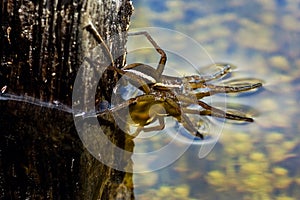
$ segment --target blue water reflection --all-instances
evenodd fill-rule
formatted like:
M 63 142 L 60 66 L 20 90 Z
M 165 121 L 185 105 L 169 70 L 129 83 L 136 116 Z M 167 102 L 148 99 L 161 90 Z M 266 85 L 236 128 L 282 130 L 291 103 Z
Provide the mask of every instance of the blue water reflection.
M 157 26 L 174 29 L 188 35 L 200 43 L 216 61 L 233 63 L 238 66 L 233 75 L 237 77 L 255 77 L 265 81 L 264 89 L 254 95 L 228 96 L 226 101 L 252 107 L 259 113 L 255 117 L 255 123 L 244 125 L 225 123 L 220 140 L 209 155 L 201 160 L 197 156 L 200 147 L 194 146 L 190 147 L 180 159 L 164 169 L 151 173 L 134 175 L 136 184 L 135 191 L 138 199 L 149 199 L 150 197 L 160 199 L 300 199 L 300 192 L 296 189 L 300 187 L 300 172 L 299 167 L 300 146 L 299 127 L 300 83 L 299 79 L 300 73 L 300 22 L 299 15 L 300 1 L 240 1 L 232 0 L 223 2 L 217 1 L 200 1 L 196 0 L 182 1 L 177 0 L 155 1 L 140 0 L 135 6 L 135 11 L 132 21 L 131 28 L 151 26 Z M 188 47 L 178 41 L 178 46 L 189 51 Z M 165 38 L 156 38 L 159 43 L 165 43 Z M 206 64 L 199 60 L 199 66 Z M 174 66 L 169 58 L 169 66 Z M 144 148 L 137 143 L 136 148 Z

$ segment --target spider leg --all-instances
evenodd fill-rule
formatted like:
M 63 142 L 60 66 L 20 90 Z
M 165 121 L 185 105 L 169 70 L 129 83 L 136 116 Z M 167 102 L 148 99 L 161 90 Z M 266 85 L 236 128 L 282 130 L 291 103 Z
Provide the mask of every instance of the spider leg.
M 207 82 L 208 81 L 219 79 L 225 75 L 229 73 L 232 68 L 234 68 L 236 67 L 231 64 L 227 63 L 214 63 L 214 64 L 207 67 L 205 67 L 203 71 L 201 69 L 201 74 L 200 74 L 202 79 Z M 212 70 L 210 69 L 211 67 L 212 69 Z M 203 76 L 202 74 L 203 72 Z M 208 72 L 205 72 L 206 71 Z
M 186 114 L 182 113 L 181 116 L 181 118 L 176 120 L 178 120 L 178 122 L 180 122 L 183 126 L 184 128 L 197 137 L 202 138 L 200 139 L 204 139 L 204 135 L 197 130 Z
M 226 112 L 217 108 L 215 108 L 201 101 L 198 101 L 198 105 L 205 109 L 200 111 L 198 110 L 196 110 L 184 108 L 183 110 L 185 113 L 194 114 L 205 115 L 212 116 L 220 118 L 224 118 L 233 120 L 242 121 L 252 122 L 255 121 L 251 118 L 244 115 L 241 114 L 243 113 L 236 114 L 228 112 Z
M 145 93 L 150 93 L 150 89 L 146 82 L 142 79 L 134 74 L 130 73 L 126 73 L 126 72 L 120 69 L 115 66 L 114 60 L 111 53 L 110 52 L 108 47 L 99 33 L 93 25 L 94 24 L 89 23 L 85 28 L 87 31 L 91 33 L 94 38 L 101 46 L 102 43 L 102 46 L 106 55 L 107 56 L 108 56 L 111 62 L 111 67 L 121 75 L 124 75 L 131 79 L 136 80 L 138 83 L 142 88 Z
M 201 138 L 202 139 L 204 138 L 203 134 L 202 134 L 195 128 L 193 124 L 188 117 L 182 110 L 180 106 L 175 100 L 171 98 L 167 98 L 166 101 L 166 106 L 164 106 L 165 108 L 167 113 L 177 119 L 178 122 L 182 124 L 182 126 L 192 134 L 193 134 L 197 137 Z
M 123 71 L 125 76 L 129 77 L 129 82 L 138 88 L 140 88 L 147 94 L 151 93 L 150 92 L 150 86 L 148 85 L 152 85 L 156 83 L 158 79 L 157 73 L 155 69 L 152 67 L 146 64 L 140 63 L 134 63 L 127 65 L 121 70 Z M 146 85 L 146 86 L 143 85 L 147 84 Z
M 121 69 L 127 72 L 132 72 L 138 74 L 141 78 L 146 79 L 146 82 L 151 82 L 149 83 L 155 84 L 156 83 L 158 79 L 157 72 L 154 68 L 146 64 L 140 63 L 134 63 L 127 65 Z
M 158 45 L 147 31 L 138 31 L 140 32 L 136 32 L 128 33 L 129 36 L 142 35 L 144 35 L 154 47 L 156 50 L 161 56 L 158 66 L 156 70 L 157 75 L 158 77 L 158 81 L 162 80 L 161 79 L 162 74 L 164 70 L 165 65 L 167 60 L 167 58 L 166 54 L 162 48 Z
M 147 128 L 140 126 L 139 126 L 133 134 L 130 135 L 136 138 L 141 131 L 147 132 L 154 131 L 158 131 L 163 130 L 165 126 L 164 117 L 160 116 L 158 117 L 159 123 L 157 126 L 149 127 L 145 127 Z
M 187 105 L 197 104 L 203 108 L 205 110 L 198 111 L 200 110 L 195 110 L 186 108 L 182 108 L 182 111 L 185 113 L 202 115 L 206 115 L 213 116 L 221 118 L 225 118 L 233 120 L 244 121 L 252 122 L 255 121 L 251 118 L 245 116 L 241 113 L 237 114 L 232 113 L 223 111 L 223 110 L 216 108 L 213 107 L 209 105 L 202 101 L 194 99 L 188 96 L 182 95 L 177 95 L 178 100 L 184 105 L 189 106 Z
M 121 70 L 116 67 L 115 66 L 114 60 L 107 45 L 104 41 L 103 39 L 92 23 L 89 23 L 88 25 L 84 27 L 87 31 L 91 33 L 91 34 L 94 38 L 100 45 L 102 44 L 104 48 L 104 52 L 108 58 L 109 58 L 114 69 L 116 69 L 116 71 Z
M 130 82 L 134 85 L 139 88 L 147 94 L 149 94 L 151 90 L 148 84 L 148 81 L 144 79 L 138 75 L 134 73 L 130 72 L 128 72 L 121 70 L 121 75 L 122 75 L 128 78 Z
M 204 97 L 209 96 L 220 93 L 237 93 L 247 91 L 253 89 L 258 88 L 262 86 L 262 83 L 260 82 L 256 82 L 258 83 L 246 83 L 234 86 L 218 86 L 210 84 L 203 84 L 199 85 L 200 91 L 202 87 L 203 89 L 204 87 L 204 91 L 201 91 L 195 94 L 198 99 L 200 99 Z
M 262 83 L 260 82 L 256 82 L 258 83 L 241 83 L 240 85 L 232 86 L 217 86 L 209 84 L 206 86 L 210 89 L 212 94 L 221 93 L 236 93 L 246 91 L 257 88 L 262 86 Z
M 133 134 L 129 134 L 134 138 L 137 137 L 139 134 L 143 129 L 142 125 L 141 127 L 140 125 Z
M 168 116 L 167 115 L 163 107 L 163 101 L 155 101 L 155 95 L 142 95 L 137 97 L 130 99 L 108 110 L 97 112 L 96 115 L 97 117 L 103 116 L 109 113 L 113 114 L 116 120 L 121 120 L 126 123 L 130 123 L 138 124 L 138 127 L 133 134 L 129 134 L 134 137 L 135 137 L 142 131 L 146 132 L 158 130 L 162 130 L 165 126 L 164 120 L 164 116 Z M 143 127 L 146 125 L 153 122 L 158 119 L 159 125 L 151 127 Z M 128 122 L 124 116 L 128 114 L 132 116 L 131 122 L 129 117 Z M 83 116 L 84 118 L 96 116 L 95 115 L 87 115 Z M 143 116 L 137 121 L 135 120 L 137 116 Z M 130 106 L 133 106 L 133 111 L 130 111 Z M 129 107 L 129 110 L 125 109 Z
M 206 82 L 222 78 L 225 75 L 229 73 L 232 68 L 234 68 L 234 66 L 230 64 L 226 63 L 214 63 L 216 64 L 210 65 L 198 71 L 200 71 L 200 75 L 197 75 L 187 76 L 183 78 L 189 82 L 189 87 L 192 89 L 196 89 L 198 88 Z
M 147 132 L 161 130 L 165 128 L 164 116 L 163 118 L 163 116 L 159 116 L 158 118 L 159 124 L 156 126 L 143 128 L 143 131 Z

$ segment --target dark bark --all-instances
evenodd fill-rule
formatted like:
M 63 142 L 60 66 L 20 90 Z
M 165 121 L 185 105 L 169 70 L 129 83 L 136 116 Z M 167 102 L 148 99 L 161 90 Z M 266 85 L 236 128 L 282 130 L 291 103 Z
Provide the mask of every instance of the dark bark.
M 127 0 L 119 1 L 104 0 L 100 1 L 88 0 L 84 1 L 74 0 L 43 0 L 39 1 L 27 0 L 2 0 L 0 4 L 0 43 L 1 47 L 0 52 L 0 88 L 7 86 L 6 93 L 22 96 L 30 96 L 35 98 L 35 104 L 29 102 L 9 100 L 0 100 L 0 197 L 4 199 L 133 199 L 132 174 L 120 171 L 107 167 L 96 159 L 86 150 L 78 136 L 74 123 L 72 114 L 63 109 L 57 109 L 52 106 L 44 106 L 57 100 L 66 106 L 71 108 L 72 100 L 73 84 L 78 73 L 82 73 L 82 87 L 77 89 L 82 95 L 82 102 L 90 104 L 91 86 L 98 82 L 96 97 L 94 104 L 98 104 L 103 100 L 110 101 L 112 89 L 118 78 L 117 74 L 111 70 L 103 71 L 107 66 L 98 66 L 99 62 L 94 62 L 96 42 L 84 28 L 90 20 L 94 24 L 102 36 L 106 39 L 114 57 L 117 67 L 122 67 L 125 58 L 124 53 L 124 47 L 126 43 L 126 33 L 132 11 L 131 3 Z M 102 128 L 110 140 L 118 146 L 129 151 L 133 151 L 133 142 L 115 124 L 112 116 L 108 115 L 99 120 Z M 104 72 L 100 81 L 96 78 L 98 74 Z M 130 158 L 119 158 L 124 161 L 130 162 Z M 100 61 L 107 58 L 99 55 Z M 86 62 L 84 58 L 92 60 L 93 62 Z M 112 37 L 116 35 L 121 37 Z

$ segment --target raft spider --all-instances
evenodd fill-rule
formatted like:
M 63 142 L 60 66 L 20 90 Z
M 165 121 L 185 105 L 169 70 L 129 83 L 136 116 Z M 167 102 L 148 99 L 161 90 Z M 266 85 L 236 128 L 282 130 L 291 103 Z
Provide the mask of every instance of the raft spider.
M 126 77 L 131 84 L 144 93 L 129 99 L 107 110 L 98 112 L 97 116 L 103 115 L 107 112 L 117 112 L 123 109 L 128 109 L 132 122 L 138 127 L 132 136 L 136 136 L 142 131 L 152 131 L 164 129 L 165 125 L 164 117 L 171 116 L 175 119 L 191 134 L 204 140 L 204 134 L 198 131 L 186 114 L 202 115 L 241 121 L 253 122 L 253 119 L 240 112 L 230 112 L 221 110 L 210 105 L 201 100 L 205 97 L 220 93 L 237 93 L 261 87 L 262 83 L 259 81 L 249 82 L 237 81 L 231 85 L 216 85 L 209 82 L 219 79 L 231 71 L 232 65 L 225 63 L 216 63 L 211 66 L 217 69 L 214 74 L 201 75 L 194 75 L 182 77 L 176 77 L 164 75 L 163 74 L 167 59 L 166 53 L 153 39 L 149 33 L 145 31 L 129 33 L 130 36 L 141 35 L 145 36 L 155 49 L 160 55 L 160 59 L 156 69 L 146 64 L 140 63 L 127 64 L 124 68 L 120 69 L 115 66 L 113 57 L 104 41 L 93 25 L 90 24 L 85 27 L 92 35 L 98 43 L 103 45 L 105 54 L 110 58 L 111 68 L 117 72 L 121 77 Z M 195 104 L 201 107 L 201 109 L 196 110 L 189 107 Z M 158 125 L 147 127 L 150 124 L 158 120 Z

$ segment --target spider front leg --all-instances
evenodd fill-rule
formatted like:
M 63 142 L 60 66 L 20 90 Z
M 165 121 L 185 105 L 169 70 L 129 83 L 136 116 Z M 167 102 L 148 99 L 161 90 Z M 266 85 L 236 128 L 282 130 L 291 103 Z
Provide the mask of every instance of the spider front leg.
M 262 81 L 258 79 L 245 78 L 243 79 L 233 79 L 229 81 L 223 83 L 223 85 L 217 85 L 206 83 L 213 80 L 217 80 L 221 78 L 225 75 L 230 73 L 231 69 L 236 68 L 236 67 L 230 64 L 224 63 L 216 63 L 205 68 L 201 71 L 200 75 L 195 75 L 184 77 L 183 80 L 188 85 L 189 89 L 193 90 L 192 94 L 194 94 L 198 99 L 220 93 L 237 93 L 246 91 L 261 87 L 262 85 Z
M 110 59 L 112 67 L 113 66 L 118 71 L 119 69 L 115 67 L 115 65 L 113 57 L 107 45 L 104 40 L 96 29 L 94 25 L 91 23 L 90 23 L 83 28 L 86 29 L 89 33 L 90 31 L 90 33 L 98 43 L 99 44 L 101 45 L 102 43 L 102 48 L 104 48 L 104 52 L 109 59 Z
M 164 69 L 167 59 L 166 53 L 164 51 L 154 40 L 147 31 L 141 31 L 139 32 L 128 33 L 129 36 L 144 35 L 153 46 L 156 50 L 161 56 L 158 66 L 156 69 L 146 64 L 140 63 L 133 63 L 128 65 L 123 68 L 122 69 L 122 75 L 128 76 L 131 83 L 138 88 L 142 90 L 147 94 L 149 94 L 150 90 L 149 86 L 161 81 L 163 77 L 162 73 L 163 73 Z
M 262 87 L 262 83 L 259 79 L 251 80 L 251 82 L 247 82 L 247 79 L 243 80 L 232 80 L 236 82 L 237 83 L 230 85 L 231 84 L 227 85 L 226 84 L 222 86 L 223 85 L 216 85 L 204 83 L 199 83 L 197 84 L 197 88 L 191 88 L 195 91 L 194 92 L 193 94 L 198 98 L 196 99 L 200 99 L 207 96 L 211 96 L 215 94 L 222 93 L 236 93 L 243 92 Z M 198 90 L 199 92 L 196 91 Z
M 154 47 L 156 50 L 161 56 L 159 63 L 157 67 L 156 72 L 158 78 L 157 82 L 161 81 L 161 77 L 164 70 L 165 65 L 167 60 L 167 56 L 164 50 L 158 45 L 147 31 L 140 31 L 138 32 L 134 32 L 128 33 L 129 36 L 144 35 L 148 40 Z M 130 65 L 127 68 L 127 69 L 132 68 Z
M 111 66 L 109 66 L 119 74 L 128 78 L 136 81 L 139 86 L 141 86 L 142 90 L 146 93 L 150 93 L 150 89 L 148 85 L 145 81 L 145 80 L 141 78 L 137 75 L 133 73 L 126 73 L 126 71 L 120 69 L 115 66 L 115 63 L 112 55 L 107 45 L 101 36 L 92 23 L 89 23 L 88 25 L 84 27 L 87 31 L 91 33 L 91 34 L 94 38 L 104 50 L 104 52 L 111 62 Z
M 231 69 L 236 68 L 234 65 L 226 63 L 215 63 L 213 64 L 208 66 L 200 69 L 200 75 L 197 75 L 187 76 L 182 79 L 186 81 L 184 82 L 188 82 L 191 89 L 196 89 L 200 87 L 204 84 L 203 83 L 219 79 L 226 75 L 230 73 Z

